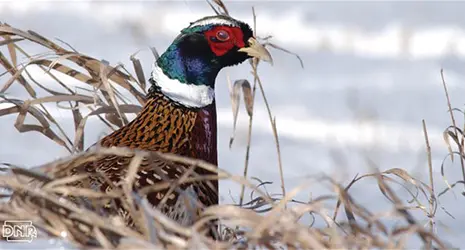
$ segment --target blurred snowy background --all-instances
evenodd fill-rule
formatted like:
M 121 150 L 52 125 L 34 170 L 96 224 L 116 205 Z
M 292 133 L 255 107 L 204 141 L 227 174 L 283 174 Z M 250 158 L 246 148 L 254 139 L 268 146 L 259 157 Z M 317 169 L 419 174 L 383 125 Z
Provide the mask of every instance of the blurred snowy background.
M 421 120 L 426 120 L 431 143 L 436 190 L 442 190 L 446 187 L 440 175 L 440 165 L 448 150 L 442 138 L 442 132 L 450 123 L 439 70 L 443 67 L 453 106 L 462 109 L 465 77 L 465 2 L 347 2 L 237 1 L 225 1 L 233 17 L 252 23 L 251 7 L 256 6 L 258 36 L 274 35 L 273 42 L 299 54 L 305 63 L 304 70 L 293 56 L 273 50 L 274 66 L 263 64 L 259 69 L 273 113 L 276 117 L 284 168 L 286 187 L 290 189 L 306 181 L 306 177 L 324 172 L 347 184 L 355 175 L 369 172 L 367 157 L 383 170 L 396 167 L 406 169 L 414 176 L 426 182 L 429 178 Z M 205 1 L 28 1 L 15 1 L 0 1 L 0 21 L 22 29 L 35 31 L 51 39 L 58 38 L 70 44 L 80 52 L 107 61 L 114 65 L 121 62 L 131 69 L 130 55 L 142 49 L 138 56 L 142 61 L 146 74 L 150 72 L 152 57 L 147 48 L 154 45 L 161 54 L 181 29 L 192 21 L 213 13 Z M 240 66 L 223 70 L 217 78 L 216 90 L 219 128 L 219 165 L 232 173 L 241 174 L 243 170 L 248 121 L 242 105 L 236 140 L 231 150 L 227 145 L 232 131 L 232 114 L 226 78 L 226 72 L 234 79 L 247 78 L 252 81 L 248 64 Z M 9 162 L 28 166 L 40 164 L 68 154 L 63 149 L 37 133 L 20 134 L 13 126 L 15 116 L 0 117 L 0 162 Z M 273 136 L 262 98 L 259 94 L 255 112 L 249 175 L 274 182 L 272 190 L 279 192 L 279 176 Z M 456 247 L 465 247 L 465 219 L 464 198 L 457 188 L 455 196 L 452 192 L 441 197 L 440 203 L 455 219 L 439 208 L 437 214 L 437 233 Z M 389 204 L 372 183 L 365 181 L 353 186 L 352 192 L 362 204 L 367 204 L 379 212 Z M 90 145 L 107 132 L 103 126 L 93 126 L 91 120 L 87 127 L 86 145 Z M 226 182 L 221 184 L 221 195 L 224 202 L 231 202 L 231 196 L 238 200 L 239 187 Z M 462 177 L 459 166 L 446 161 L 448 181 L 452 183 Z M 71 115 L 57 109 L 57 116 L 73 130 Z M 10 89 L 8 95 L 25 98 L 25 91 L 19 86 Z M 311 194 L 319 194 L 324 190 L 320 187 L 311 190 Z M 301 194 L 300 199 L 309 199 L 309 194 Z

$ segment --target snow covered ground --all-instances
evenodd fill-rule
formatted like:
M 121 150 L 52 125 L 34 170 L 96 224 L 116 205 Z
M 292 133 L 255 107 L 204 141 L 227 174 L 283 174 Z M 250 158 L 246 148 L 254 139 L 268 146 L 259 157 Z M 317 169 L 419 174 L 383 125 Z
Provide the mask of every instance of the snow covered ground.
M 397 167 L 406 169 L 422 180 L 427 181 L 427 165 L 421 120 L 426 119 L 433 152 L 433 162 L 437 191 L 446 188 L 440 177 L 440 165 L 447 152 L 442 139 L 442 131 L 450 124 L 439 69 L 444 68 L 453 106 L 461 109 L 463 102 L 465 67 L 465 18 L 462 13 L 465 3 L 415 2 L 344 2 L 232 1 L 227 3 L 233 16 L 251 23 L 251 5 L 256 7 L 259 36 L 273 35 L 275 43 L 300 54 L 305 64 L 304 70 L 295 58 L 279 51 L 272 51 L 275 62 L 274 67 L 262 64 L 260 70 L 269 101 L 276 116 L 282 150 L 285 179 L 288 190 L 305 181 L 305 177 L 323 172 L 336 177 L 346 183 L 357 174 L 369 172 L 365 157 L 369 156 L 382 170 Z M 150 45 L 163 52 L 177 33 L 191 21 L 212 13 L 207 4 L 202 1 L 151 1 L 143 2 L 28 1 L 0 2 L 0 20 L 19 28 L 33 30 L 47 37 L 64 40 L 83 53 L 107 60 L 114 64 L 121 62 L 130 66 L 129 55 Z M 220 166 L 236 174 L 242 173 L 248 121 L 243 111 L 239 118 L 237 137 L 232 149 L 228 148 L 229 137 L 232 132 L 232 116 L 226 79 L 226 72 L 234 79 L 246 77 L 250 79 L 248 64 L 223 70 L 218 77 L 216 91 L 218 105 Z M 0 117 L 0 161 L 26 165 L 36 165 L 67 154 L 62 149 L 36 133 L 19 134 L 13 127 L 14 116 Z M 249 175 L 274 182 L 278 192 L 279 177 L 272 134 L 263 102 L 259 97 L 256 109 Z M 450 228 L 438 227 L 438 233 L 456 247 L 465 247 L 464 238 L 465 210 L 460 208 L 464 200 L 460 195 L 447 194 L 440 199 L 441 204 L 455 219 L 438 209 L 438 223 Z M 363 182 L 353 188 L 354 195 L 364 197 L 360 202 L 380 210 L 389 203 L 369 182 Z M 87 144 L 93 143 L 105 131 L 103 127 L 87 125 Z M 230 202 L 229 191 L 237 198 L 239 188 L 227 182 L 221 184 L 221 193 L 225 202 Z M 447 175 L 450 182 L 457 181 L 461 173 L 457 165 L 450 164 Z M 150 53 L 146 50 L 140 54 L 145 70 L 149 72 L 151 61 Z M 17 86 L 9 91 L 11 95 L 24 96 L 24 90 Z M 60 113 L 62 121 L 72 126 L 70 117 Z M 18 246 L 0 245 L 0 247 L 13 248 Z M 312 190 L 313 195 L 320 190 Z

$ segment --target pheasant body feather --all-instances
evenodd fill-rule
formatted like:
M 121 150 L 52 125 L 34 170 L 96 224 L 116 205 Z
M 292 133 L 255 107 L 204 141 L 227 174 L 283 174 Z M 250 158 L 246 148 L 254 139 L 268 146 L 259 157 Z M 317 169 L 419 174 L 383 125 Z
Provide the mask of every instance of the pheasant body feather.
M 184 107 L 171 101 L 156 90 L 150 94 L 150 98 L 139 115 L 127 125 L 109 135 L 101 140 L 100 147 L 121 147 L 166 153 L 172 153 L 193 158 L 203 159 L 212 164 L 217 165 L 216 138 L 216 115 L 214 103 L 204 110 L 196 110 Z M 62 175 L 73 175 L 81 172 L 92 173 L 100 173 L 96 175 L 91 175 L 87 183 L 80 182 L 75 184 L 82 187 L 91 186 L 107 193 L 112 190 L 112 185 L 117 185 L 123 181 L 127 173 L 127 167 L 131 161 L 131 157 L 113 156 L 104 157 L 94 162 L 80 166 L 71 173 L 63 172 Z M 187 171 L 187 166 L 172 163 L 158 159 L 144 159 L 141 164 L 134 183 L 134 188 L 138 189 L 149 186 L 162 181 L 176 181 Z M 212 181 L 208 183 L 199 182 L 187 185 L 179 185 L 182 190 L 191 187 L 197 194 L 199 200 L 205 206 L 213 205 L 218 203 L 218 181 Z M 178 192 L 171 192 L 162 206 L 168 215 L 177 212 L 169 210 L 178 202 Z M 167 189 L 161 191 L 148 193 L 147 197 L 152 205 L 158 206 L 165 196 Z M 199 168 L 194 171 L 197 175 L 208 175 L 215 174 Z M 59 171 L 54 175 L 59 176 Z M 108 178 L 101 178 L 102 175 Z

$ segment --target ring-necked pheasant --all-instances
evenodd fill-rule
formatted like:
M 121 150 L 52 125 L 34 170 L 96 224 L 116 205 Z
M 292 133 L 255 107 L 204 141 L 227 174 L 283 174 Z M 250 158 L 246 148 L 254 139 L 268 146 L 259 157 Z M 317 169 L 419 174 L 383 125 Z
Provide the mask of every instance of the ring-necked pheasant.
M 226 16 L 212 16 L 203 18 L 191 24 L 181 32 L 155 63 L 150 80 L 152 85 L 149 90 L 148 101 L 135 119 L 125 126 L 105 137 L 100 142 L 101 147 L 126 147 L 151 151 L 167 152 L 203 160 L 217 166 L 217 132 L 215 98 L 214 89 L 216 76 L 222 68 L 238 64 L 249 58 L 256 57 L 265 61 L 271 61 L 271 57 L 267 50 L 257 42 L 250 27 L 245 23 Z M 57 172 L 56 176 L 66 176 L 79 173 L 90 173 L 92 177 L 76 184 L 80 186 L 95 188 L 106 191 L 111 188 L 107 180 L 117 184 L 125 177 L 130 158 L 112 156 L 108 156 L 91 164 L 85 164 L 71 171 Z M 178 165 L 159 159 L 145 160 L 141 165 L 135 181 L 135 188 L 139 189 L 162 181 L 163 177 L 174 180 L 180 177 L 187 170 L 186 166 Z M 218 204 L 218 181 L 202 182 L 180 186 L 183 189 L 191 188 L 202 205 L 208 206 Z M 164 199 L 165 205 L 162 209 L 168 216 L 186 224 L 192 224 L 192 218 L 187 218 L 185 212 L 179 210 L 179 194 L 174 192 Z M 148 200 L 155 206 L 164 198 L 166 190 L 148 194 Z M 200 175 L 213 173 L 197 168 L 196 173 Z

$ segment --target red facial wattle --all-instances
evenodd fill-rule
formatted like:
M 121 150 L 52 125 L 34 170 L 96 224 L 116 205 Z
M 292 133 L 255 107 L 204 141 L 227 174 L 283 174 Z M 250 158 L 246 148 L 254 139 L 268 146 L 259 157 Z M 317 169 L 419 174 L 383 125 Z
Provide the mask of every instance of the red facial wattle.
M 225 54 L 229 51 L 234 47 L 243 48 L 245 45 L 243 37 L 243 33 L 241 29 L 237 27 L 223 26 L 217 26 L 212 29 L 205 32 L 205 36 L 206 36 L 211 49 L 213 53 L 217 56 L 221 56 Z

